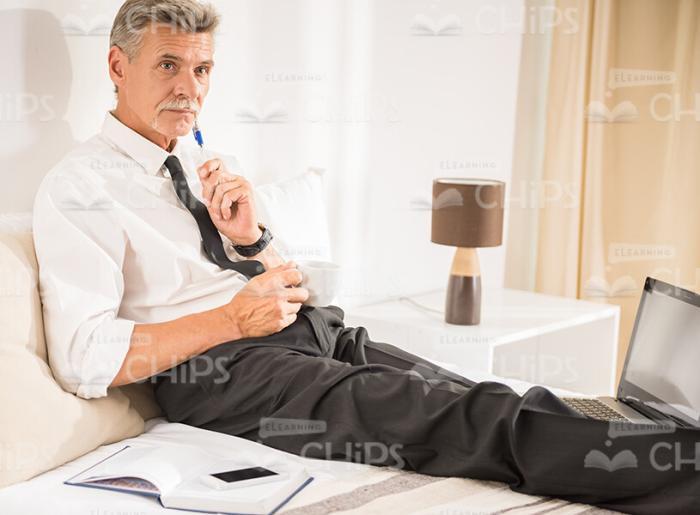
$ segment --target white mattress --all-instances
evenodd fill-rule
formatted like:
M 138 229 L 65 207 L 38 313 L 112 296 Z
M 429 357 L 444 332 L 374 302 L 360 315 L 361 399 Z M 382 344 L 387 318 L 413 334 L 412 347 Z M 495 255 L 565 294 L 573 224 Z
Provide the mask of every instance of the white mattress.
M 169 423 L 162 417 L 148 421 L 145 433 L 137 437 L 101 447 L 71 462 L 26 481 L 0 490 L 0 514 L 5 515 L 138 515 L 172 513 L 178 514 L 195 512 L 163 509 L 156 499 L 116 492 L 65 485 L 62 482 L 128 444 L 150 444 L 168 446 L 188 444 L 209 448 L 213 445 L 222 454 L 251 453 L 265 463 L 284 457 L 304 464 L 315 480 L 286 506 L 280 513 L 300 513 L 310 515 L 334 512 L 353 513 L 420 513 L 425 514 L 478 512 L 483 513 L 516 509 L 518 514 L 535 513 L 556 508 L 558 514 L 591 512 L 589 506 L 569 504 L 563 501 L 512 493 L 504 484 L 457 478 L 435 478 L 392 469 L 343 462 L 306 459 L 242 439 L 181 424 Z M 517 390 L 522 391 L 531 385 L 516 381 L 503 381 L 509 383 Z M 471 373 L 467 376 L 476 380 L 495 379 L 484 374 Z

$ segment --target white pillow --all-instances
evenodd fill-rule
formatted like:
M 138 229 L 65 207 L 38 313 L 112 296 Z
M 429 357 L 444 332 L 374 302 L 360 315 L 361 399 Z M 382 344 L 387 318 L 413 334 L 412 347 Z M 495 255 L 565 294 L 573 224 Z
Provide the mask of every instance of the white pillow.
M 0 328 L 0 407 L 0 487 L 16 483 L 63 464 L 102 445 L 138 435 L 144 430 L 144 416 L 148 412 L 156 415 L 160 413 L 149 389 L 151 399 L 140 397 L 141 405 L 147 412 L 139 412 L 135 400 L 128 396 L 126 387 L 111 389 L 105 398 L 85 400 L 63 391 L 54 378 L 49 367 L 43 329 L 43 319 L 37 282 L 38 272 L 32 236 L 25 222 L 31 218 L 25 214 L 0 216 Z M 141 392 L 145 391 L 141 385 L 128 385 L 136 388 Z
M 325 170 L 310 168 L 307 172 L 292 178 L 258 186 L 254 185 L 256 204 L 260 221 L 269 227 L 274 236 L 273 244 L 282 257 L 289 260 L 317 260 L 328 261 L 332 260 L 324 191 L 323 176 Z

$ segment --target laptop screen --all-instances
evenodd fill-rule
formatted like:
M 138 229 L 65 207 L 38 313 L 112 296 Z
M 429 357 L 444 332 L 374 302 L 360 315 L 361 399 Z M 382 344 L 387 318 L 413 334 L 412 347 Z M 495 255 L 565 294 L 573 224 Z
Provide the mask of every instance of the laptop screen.
M 618 393 L 619 398 L 632 397 L 659 411 L 672 415 L 694 426 L 700 425 L 700 374 L 697 367 L 700 362 L 700 295 L 653 279 L 647 279 L 638 312 Z

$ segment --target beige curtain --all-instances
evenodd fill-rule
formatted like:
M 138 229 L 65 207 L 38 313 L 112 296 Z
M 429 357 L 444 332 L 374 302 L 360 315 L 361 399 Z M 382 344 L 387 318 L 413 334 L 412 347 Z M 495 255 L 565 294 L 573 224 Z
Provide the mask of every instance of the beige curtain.
M 507 249 L 506 287 L 531 287 L 534 291 L 620 305 L 622 311 L 618 367 L 622 365 L 645 277 L 651 276 L 698 292 L 700 284 L 700 1 L 690 0 L 556 0 L 556 11 L 577 23 L 557 23 L 548 35 L 525 35 L 521 79 L 529 75 L 530 52 L 542 51 L 541 45 L 528 44 L 527 38 L 548 38 L 549 61 L 547 86 L 536 91 L 521 91 L 515 157 L 523 153 L 522 148 L 533 145 L 533 134 L 541 134 L 543 153 L 539 162 L 527 159 L 515 165 L 512 186 L 530 182 L 538 193 L 534 203 L 511 205 L 509 232 L 519 232 L 519 237 L 510 239 Z M 528 125 L 523 107 L 540 99 L 546 104 L 544 120 L 531 119 L 529 133 L 522 129 Z M 523 219 L 531 220 L 527 238 L 523 237 Z M 524 257 L 530 254 L 533 266 L 523 267 Z

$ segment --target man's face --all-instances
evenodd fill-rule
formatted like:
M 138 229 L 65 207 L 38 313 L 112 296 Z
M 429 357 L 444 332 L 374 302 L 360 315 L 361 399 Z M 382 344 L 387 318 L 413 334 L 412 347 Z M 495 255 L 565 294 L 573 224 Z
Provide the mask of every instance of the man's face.
M 168 25 L 155 25 L 147 28 L 144 32 L 141 49 L 132 61 L 124 63 L 124 86 L 120 86 L 120 91 L 130 110 L 141 123 L 148 126 L 162 136 L 168 141 L 188 133 L 192 128 L 196 114 L 201 108 L 209 88 L 210 73 L 213 66 L 213 40 L 210 33 L 185 33 L 172 30 Z

